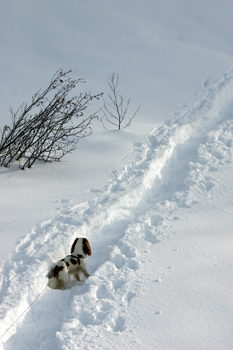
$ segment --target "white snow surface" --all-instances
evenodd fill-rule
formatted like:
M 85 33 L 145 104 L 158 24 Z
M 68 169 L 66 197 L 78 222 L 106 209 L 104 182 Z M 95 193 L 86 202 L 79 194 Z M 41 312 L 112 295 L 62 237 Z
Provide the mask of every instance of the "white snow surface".
M 192 349 L 231 350 L 233 342 L 233 286 L 232 282 L 233 264 L 233 243 L 232 236 L 233 210 L 233 68 L 212 84 L 206 84 L 203 97 L 192 106 L 183 108 L 170 120 L 157 127 L 143 139 L 142 135 L 145 129 L 137 122 L 138 135 L 133 128 L 123 132 L 103 132 L 81 141 L 78 150 L 58 165 L 37 163 L 31 170 L 22 171 L 13 166 L 10 170 L 0 168 L 1 182 L 1 209 L 3 214 L 1 222 L 2 265 L 1 269 L 0 312 L 1 348 L 6 350 L 95 349 L 146 349 L 183 350 Z M 87 258 L 87 268 L 91 276 L 84 282 L 70 281 L 65 291 L 48 289 L 46 276 L 50 265 L 68 254 L 73 240 L 80 236 L 87 237 L 91 245 L 93 254 Z M 111 169 L 111 177 L 107 184 L 108 174 Z

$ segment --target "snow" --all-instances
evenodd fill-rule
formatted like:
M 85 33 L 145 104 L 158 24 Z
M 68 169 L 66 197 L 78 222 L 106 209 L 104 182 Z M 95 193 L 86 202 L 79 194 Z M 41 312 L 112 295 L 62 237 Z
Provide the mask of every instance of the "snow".
M 93 74 L 92 63 L 101 56 L 103 62 L 97 63 L 98 71 L 92 83 L 106 73 L 112 60 L 119 72 L 130 78 L 137 67 L 137 85 L 133 79 L 123 85 L 126 95 L 132 91 L 137 97 L 135 105 L 145 105 L 127 130 L 104 130 L 100 123 L 95 122 L 93 135 L 79 141 L 77 150 L 58 163 L 45 164 L 38 161 L 30 170 L 19 170 L 16 163 L 10 169 L 0 168 L 0 243 L 0 349 L 9 350 L 92 349 L 231 350 L 233 341 L 232 325 L 233 313 L 232 294 L 233 246 L 232 242 L 233 204 L 233 68 L 228 68 L 232 62 L 232 22 L 231 15 L 232 3 L 228 1 L 187 2 L 178 0 L 173 4 L 148 2 L 149 9 L 130 0 L 123 7 L 102 0 L 90 10 L 90 1 L 80 4 L 83 16 L 81 22 L 91 32 L 95 26 L 91 21 L 94 11 L 101 35 L 107 40 L 102 44 L 93 37 L 80 59 L 80 65 L 84 73 Z M 6 90 L 15 81 L 14 94 L 11 86 L 11 98 L 24 100 L 23 93 L 30 96 L 35 84 L 45 83 L 56 65 L 64 60 L 60 44 L 66 43 L 65 50 L 72 53 L 65 62 L 69 64 L 81 54 L 70 44 L 77 35 L 87 43 L 86 32 L 74 32 L 76 3 L 70 1 L 73 10 L 58 4 L 51 16 L 52 0 L 48 5 L 46 15 L 39 3 L 23 0 L 26 6 L 15 5 L 14 12 L 18 17 L 9 12 L 10 0 L 4 9 L 16 22 L 10 21 L 6 31 L 3 51 L 11 55 L 16 49 L 18 61 L 3 59 L 4 76 L 9 77 L 0 110 L 5 111 L 9 99 Z M 67 255 L 75 237 L 88 237 L 92 250 L 92 256 L 87 258 L 87 269 L 91 276 L 84 282 L 70 281 L 65 291 L 49 289 L 46 274 L 53 263 Z M 48 18 L 60 35 L 59 45 L 54 47 L 54 53 L 47 56 L 48 44 L 42 46 Z M 31 53 L 36 56 L 37 70 L 19 47 L 25 41 L 29 44 L 32 33 L 42 38 Z M 40 14 L 44 28 L 39 36 L 36 21 L 34 30 L 25 37 L 25 30 L 32 27 L 32 22 L 18 21 L 36 13 Z M 109 41 L 113 33 L 112 22 L 119 31 L 119 37 L 115 34 L 115 46 L 109 51 Z M 7 46 L 14 34 L 16 46 Z M 55 32 L 51 31 L 51 41 L 56 43 Z M 56 24 L 62 10 L 64 20 Z M 22 77 L 28 69 L 32 78 Z M 161 65 L 156 68 L 152 65 L 153 60 Z M 15 77 L 16 66 L 21 73 Z M 109 33 L 101 22 L 103 18 Z M 72 40 L 64 41 L 71 34 Z
M 154 348 L 163 349 L 232 349 L 232 285 L 231 281 L 232 267 L 232 188 L 233 70 L 229 70 L 220 80 L 209 87 L 201 100 L 148 134 L 144 142 L 134 143 L 136 159 L 125 166 L 122 172 L 113 171 L 108 185 L 102 190 L 98 190 L 88 201 L 75 203 L 69 199 L 62 198 L 56 202 L 57 208 L 48 215 L 48 219 L 37 223 L 16 245 L 15 249 L 3 264 L 1 274 L 1 330 L 7 333 L 2 337 L 3 349 L 70 349 L 74 348 L 89 349 L 122 349 L 127 345 L 128 349 Z M 66 291 L 57 291 L 47 288 L 45 275 L 51 264 L 68 254 L 72 242 L 76 236 L 86 236 L 91 243 L 93 254 L 86 262 L 91 276 L 85 283 L 71 281 Z M 0 171 L 3 178 L 26 176 L 24 180 L 33 182 L 36 172 L 47 172 L 50 168 L 37 164 L 32 171 Z M 68 170 L 77 168 L 70 157 Z M 113 135 L 120 138 L 129 134 L 124 132 Z M 71 180 L 72 189 L 77 194 L 76 186 Z M 51 165 L 54 179 L 57 169 Z M 62 166 L 67 169 L 66 161 Z

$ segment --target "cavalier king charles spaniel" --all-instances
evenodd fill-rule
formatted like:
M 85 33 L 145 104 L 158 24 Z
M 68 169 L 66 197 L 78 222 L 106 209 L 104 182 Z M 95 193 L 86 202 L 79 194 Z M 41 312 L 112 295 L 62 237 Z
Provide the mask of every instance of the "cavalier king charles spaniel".
M 89 276 L 85 266 L 86 264 L 86 255 L 91 256 L 91 248 L 89 242 L 86 238 L 76 238 L 73 243 L 71 247 L 71 254 L 59 261 L 53 266 L 47 275 L 48 279 L 48 286 L 53 289 L 60 289 L 64 290 L 66 285 L 70 279 L 70 275 L 74 275 L 74 278 L 78 281 L 80 281 L 80 271 L 87 279 Z

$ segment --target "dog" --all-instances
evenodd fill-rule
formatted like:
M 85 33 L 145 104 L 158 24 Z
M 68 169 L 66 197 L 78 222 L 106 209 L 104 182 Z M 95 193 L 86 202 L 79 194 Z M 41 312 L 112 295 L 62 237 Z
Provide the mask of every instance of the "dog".
M 76 238 L 73 243 L 70 252 L 72 253 L 59 261 L 52 267 L 47 276 L 49 280 L 47 285 L 53 289 L 60 289 L 64 290 L 66 286 L 70 279 L 70 275 L 74 275 L 74 278 L 78 281 L 80 281 L 80 272 L 87 278 L 90 276 L 85 267 L 86 263 L 86 256 L 91 256 L 91 248 L 89 242 L 86 238 Z

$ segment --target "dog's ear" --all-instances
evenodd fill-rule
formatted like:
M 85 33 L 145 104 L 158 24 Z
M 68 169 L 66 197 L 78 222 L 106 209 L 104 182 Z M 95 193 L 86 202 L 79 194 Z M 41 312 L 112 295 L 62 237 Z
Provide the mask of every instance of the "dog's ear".
M 83 238 L 83 250 L 85 254 L 91 256 L 92 252 L 91 253 L 91 248 L 89 242 L 86 238 Z
M 74 252 L 76 244 L 79 238 L 76 238 L 73 243 L 71 247 L 71 254 Z

